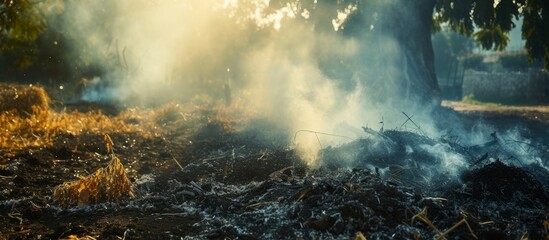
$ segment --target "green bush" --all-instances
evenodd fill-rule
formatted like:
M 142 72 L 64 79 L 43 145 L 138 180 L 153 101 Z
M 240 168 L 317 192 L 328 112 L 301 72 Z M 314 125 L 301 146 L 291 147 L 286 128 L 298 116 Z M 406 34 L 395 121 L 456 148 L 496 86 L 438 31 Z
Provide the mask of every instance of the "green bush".
M 463 96 L 462 101 L 462 102 L 470 104 L 478 105 L 491 106 L 501 106 L 502 104 L 503 103 L 491 102 L 486 102 L 478 100 L 474 95 L 475 94 L 470 94 L 466 96 Z

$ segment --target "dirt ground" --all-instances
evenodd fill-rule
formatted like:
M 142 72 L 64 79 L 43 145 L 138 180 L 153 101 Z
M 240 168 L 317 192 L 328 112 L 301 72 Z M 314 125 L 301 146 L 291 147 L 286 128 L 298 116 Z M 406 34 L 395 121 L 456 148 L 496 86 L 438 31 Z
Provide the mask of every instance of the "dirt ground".
M 347 145 L 326 149 L 324 159 L 327 164 L 319 168 L 311 168 L 302 162 L 293 148 L 284 138 L 285 133 L 260 119 L 246 128 L 229 128 L 218 122 L 209 120 L 192 131 L 183 123 L 167 117 L 162 125 L 172 130 L 168 133 L 150 137 L 128 133 L 111 133 L 116 156 L 121 159 L 136 190 L 136 198 L 122 198 L 118 202 L 85 205 L 63 209 L 51 198 L 56 185 L 89 175 L 109 162 L 103 135 L 90 132 L 77 135 L 66 133 L 57 137 L 50 147 L 23 149 L 0 159 L 0 239 L 313 239 L 347 239 L 362 235 L 369 239 L 433 239 L 441 236 L 454 239 L 548 239 L 549 223 L 549 195 L 546 169 L 533 166 L 513 166 L 504 161 L 505 147 L 494 134 L 494 140 L 482 146 L 461 146 L 457 143 L 398 131 L 388 131 L 375 138 L 358 140 Z M 531 136 L 546 144 L 549 121 L 549 107 L 483 107 L 445 101 L 444 106 L 455 109 L 464 122 L 486 121 L 503 130 L 513 125 L 523 125 L 532 130 Z M 466 169 L 457 180 L 434 175 L 427 180 L 428 171 L 420 164 L 436 164 L 440 160 L 418 150 L 426 146 L 445 146 L 464 156 L 470 156 Z M 335 159 L 348 157 L 365 159 L 366 163 L 350 168 L 339 168 Z M 536 145 L 540 162 L 547 164 L 549 151 L 542 145 Z M 375 144 L 379 142 L 396 147 L 388 154 Z M 409 165 L 405 158 L 423 159 Z M 206 110 L 202 119 L 210 119 Z M 409 148 L 415 149 L 409 156 Z M 136 120 L 130 124 L 141 124 Z
M 468 114 L 484 115 L 485 116 L 493 115 L 499 117 L 503 116 L 518 117 L 522 117 L 526 119 L 549 123 L 549 105 L 525 106 L 489 105 L 470 104 L 459 101 L 443 101 L 442 106 L 450 108 L 456 111 L 461 112 Z

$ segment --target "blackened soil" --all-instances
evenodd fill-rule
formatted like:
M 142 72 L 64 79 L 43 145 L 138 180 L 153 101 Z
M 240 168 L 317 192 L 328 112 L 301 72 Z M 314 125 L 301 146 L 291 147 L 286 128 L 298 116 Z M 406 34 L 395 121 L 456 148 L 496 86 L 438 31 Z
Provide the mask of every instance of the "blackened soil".
M 84 206 L 68 209 L 60 209 L 51 198 L 55 185 L 85 176 L 106 165 L 108 161 L 102 135 L 87 133 L 76 136 L 68 134 L 60 136 L 52 147 L 20 150 L 17 154 L 0 158 L 0 239 L 63 239 L 71 236 L 101 239 L 176 239 L 186 238 L 209 239 L 293 239 L 301 238 L 350 239 L 360 232 L 370 239 L 432 239 L 454 227 L 446 236 L 450 239 L 519 239 L 524 236 L 534 239 L 545 239 L 547 230 L 544 225 L 549 215 L 547 184 L 523 168 L 496 161 L 479 164 L 480 155 L 474 158 L 469 169 L 454 182 L 445 183 L 443 189 L 432 187 L 440 184 L 434 178 L 431 185 L 410 183 L 422 178 L 422 172 L 409 172 L 412 177 L 396 180 L 380 172 L 379 168 L 398 165 L 404 155 L 377 153 L 383 161 L 357 165 L 354 169 L 344 168 L 334 163 L 337 151 L 345 146 L 329 150 L 334 156 L 333 164 L 311 169 L 300 160 L 295 151 L 278 138 L 264 132 L 269 131 L 268 126 L 242 131 L 229 131 L 215 123 L 206 125 L 191 135 L 172 133 L 166 137 L 147 138 L 137 134 L 111 134 L 115 147 L 115 153 L 123 162 L 130 178 L 138 191 L 136 199 L 122 199 L 118 202 Z M 393 131 L 386 136 L 398 140 L 395 150 L 406 151 L 401 145 L 414 145 L 436 144 L 435 140 L 410 133 Z M 371 141 L 355 141 L 344 151 L 371 149 Z M 354 155 L 376 159 L 374 155 L 358 151 Z M 428 155 L 417 151 L 412 157 L 423 158 Z

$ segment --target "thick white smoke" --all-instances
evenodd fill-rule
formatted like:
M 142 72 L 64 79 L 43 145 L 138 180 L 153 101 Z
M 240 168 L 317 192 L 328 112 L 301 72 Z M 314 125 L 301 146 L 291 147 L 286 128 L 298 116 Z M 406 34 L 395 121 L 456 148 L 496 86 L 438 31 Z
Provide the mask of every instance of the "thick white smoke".
M 290 4 L 271 11 L 268 1 L 223 1 L 217 0 L 197 1 L 166 1 L 124 0 L 115 2 L 97 1 L 82 1 L 66 6 L 64 20 L 62 28 L 71 33 L 74 54 L 89 60 L 90 64 L 99 65 L 102 71 L 99 77 L 94 75 L 83 94 L 83 99 L 91 101 L 105 101 L 135 105 L 149 105 L 171 100 L 188 100 L 197 95 L 205 94 L 222 99 L 224 86 L 230 83 L 233 96 L 243 98 L 265 116 L 295 132 L 303 129 L 354 136 L 360 135 L 360 126 L 377 123 L 383 118 L 383 113 L 378 112 L 379 106 L 366 103 L 368 95 L 364 90 L 360 76 L 347 69 L 349 79 L 332 79 L 320 65 L 322 61 L 333 59 L 354 59 L 362 52 L 359 38 L 345 37 L 335 31 L 317 31 L 314 25 L 307 23 L 309 12 Z M 326 145 L 343 139 L 300 134 L 296 140 L 299 145 L 313 152 Z M 348 6 L 340 10 L 333 8 L 333 16 L 324 16 L 327 23 L 337 29 L 353 7 Z M 356 87 L 343 89 L 342 84 Z M 355 126 L 343 128 L 336 126 Z
M 189 100 L 196 96 L 207 95 L 214 99 L 222 100 L 229 84 L 233 97 L 241 99 L 265 117 L 295 133 L 302 129 L 335 134 L 348 137 L 327 136 L 305 132 L 290 136 L 304 153 L 303 157 L 313 164 L 319 148 L 367 136 L 360 127 L 366 126 L 376 130 L 382 127 L 389 129 L 399 128 L 408 118 L 401 113 L 406 112 L 430 136 L 435 137 L 440 135 L 436 128 L 429 108 L 412 108 L 406 97 L 390 91 L 397 88 L 406 66 L 401 66 L 402 50 L 394 39 L 381 35 L 370 37 L 362 35 L 377 28 L 374 24 L 365 26 L 359 34 L 342 34 L 343 24 L 351 12 L 357 10 L 355 5 L 337 6 L 326 12 L 292 3 L 270 9 L 268 0 L 239 1 L 235 0 L 147 0 L 85 1 L 67 2 L 62 19 L 57 21 L 70 39 L 74 55 L 100 70 L 96 76 L 91 76 L 83 95 L 84 100 L 110 102 L 133 105 L 153 105 L 172 100 Z M 462 159 L 450 153 L 442 144 L 432 154 L 444 154 L 445 164 L 453 169 L 461 168 Z M 321 27 L 319 18 L 323 19 L 328 27 Z M 414 131 L 419 130 L 409 123 L 403 127 L 412 127 Z

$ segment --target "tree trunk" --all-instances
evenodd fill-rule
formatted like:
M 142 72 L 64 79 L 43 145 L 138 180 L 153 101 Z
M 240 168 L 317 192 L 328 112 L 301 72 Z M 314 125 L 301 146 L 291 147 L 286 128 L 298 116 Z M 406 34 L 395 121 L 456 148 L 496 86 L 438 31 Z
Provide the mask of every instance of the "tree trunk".
M 371 29 L 370 36 L 366 37 L 364 48 L 371 48 L 366 54 L 372 54 L 372 49 L 377 52 L 378 56 L 373 58 L 376 64 L 366 66 L 373 69 L 366 77 L 366 88 L 377 101 L 402 110 L 411 108 L 416 109 L 421 108 L 439 106 L 441 100 L 440 93 L 434 67 L 434 57 L 431 39 L 432 16 L 435 0 L 392 0 L 388 1 L 380 0 L 374 0 L 377 2 L 375 11 L 377 15 L 375 23 L 367 27 Z M 362 12 L 370 14 L 372 10 L 368 9 Z M 368 7 L 366 3 L 364 8 Z

